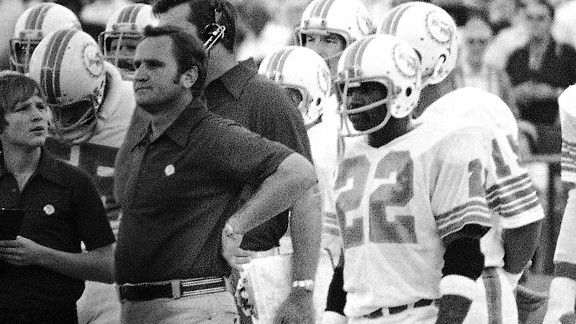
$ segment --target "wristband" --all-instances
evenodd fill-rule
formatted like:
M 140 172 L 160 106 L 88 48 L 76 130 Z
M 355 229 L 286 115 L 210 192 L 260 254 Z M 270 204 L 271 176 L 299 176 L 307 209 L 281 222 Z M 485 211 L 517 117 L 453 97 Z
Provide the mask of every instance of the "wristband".
M 458 275 L 449 275 L 442 278 L 440 282 L 440 291 L 442 296 L 449 295 L 455 295 L 462 296 L 470 300 L 475 300 L 477 296 L 477 286 L 475 281 L 467 277 Z

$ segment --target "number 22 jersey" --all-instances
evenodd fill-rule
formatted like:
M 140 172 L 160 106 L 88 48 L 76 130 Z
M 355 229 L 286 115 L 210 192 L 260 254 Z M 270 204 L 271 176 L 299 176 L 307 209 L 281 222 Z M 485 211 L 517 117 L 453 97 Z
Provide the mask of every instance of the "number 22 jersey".
M 436 299 L 440 297 L 439 285 L 442 275 L 444 244 L 450 241 L 452 235 L 471 223 L 490 228 L 492 222 L 485 195 L 485 184 L 495 180 L 486 178 L 495 173 L 487 171 L 494 166 L 491 156 L 490 136 L 484 129 L 475 126 L 455 123 L 430 122 L 418 125 L 412 131 L 379 148 L 369 146 L 365 137 L 348 139 L 344 156 L 339 165 L 333 194 L 336 199 L 336 211 L 341 229 L 345 255 L 344 278 L 344 289 L 348 292 L 345 313 L 348 317 L 359 317 L 383 307 L 390 307 L 414 303 L 420 299 Z

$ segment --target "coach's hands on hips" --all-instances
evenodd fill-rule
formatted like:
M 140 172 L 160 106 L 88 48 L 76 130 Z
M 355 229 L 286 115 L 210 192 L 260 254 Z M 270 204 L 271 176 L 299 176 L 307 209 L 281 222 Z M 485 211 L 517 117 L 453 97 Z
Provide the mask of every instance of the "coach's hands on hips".
M 49 249 L 29 239 L 19 236 L 14 240 L 4 240 L 0 241 L 0 260 L 9 264 L 16 266 L 28 266 L 41 263 L 41 261 L 43 252 Z
M 315 324 L 315 314 L 313 304 L 313 292 L 300 288 L 296 287 L 291 290 L 289 297 L 281 304 L 274 319 L 274 324 Z
M 244 236 L 241 234 L 231 232 L 225 227 L 222 233 L 221 239 L 222 247 L 222 255 L 226 260 L 231 267 L 236 268 L 240 268 L 242 265 L 250 262 L 250 258 L 253 252 L 241 249 L 240 245 Z

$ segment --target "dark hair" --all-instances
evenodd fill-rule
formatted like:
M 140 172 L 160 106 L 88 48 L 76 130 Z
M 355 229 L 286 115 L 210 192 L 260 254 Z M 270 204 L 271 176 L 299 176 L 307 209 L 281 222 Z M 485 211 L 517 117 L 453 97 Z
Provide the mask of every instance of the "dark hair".
M 168 36 L 172 41 L 172 53 L 177 63 L 177 72 L 178 76 L 194 67 L 197 67 L 198 73 L 198 77 L 191 90 L 195 96 L 201 94 L 203 90 L 206 77 L 206 52 L 202 43 L 196 36 L 187 32 L 183 29 L 175 26 L 166 25 L 155 27 L 149 25 L 144 28 L 144 38 L 153 37 Z
M 236 30 L 236 9 L 231 3 L 226 0 L 158 0 L 153 7 L 153 13 L 158 14 L 164 13 L 172 8 L 187 2 L 190 9 L 189 14 L 187 18 L 189 22 L 195 25 L 197 29 L 197 35 L 201 40 L 205 42 L 204 31 L 205 27 L 213 23 L 216 23 L 225 27 L 226 29 L 223 37 L 220 41 L 229 52 L 233 52 Z M 220 17 L 216 22 L 216 12 L 222 13 Z
M 44 99 L 45 97 L 41 88 L 35 80 L 23 74 L 11 71 L 9 72 L 2 71 L 0 74 L 0 116 L 2 117 L 0 121 L 0 133 L 3 132 L 6 122 L 5 118 L 6 114 L 14 111 L 16 105 L 29 99 L 36 95 Z

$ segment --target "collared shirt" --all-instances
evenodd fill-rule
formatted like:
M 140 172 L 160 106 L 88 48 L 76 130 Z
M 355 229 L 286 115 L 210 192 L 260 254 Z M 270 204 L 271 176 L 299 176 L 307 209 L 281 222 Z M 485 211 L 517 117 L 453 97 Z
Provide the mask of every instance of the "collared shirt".
M 576 82 L 576 68 L 573 63 L 576 62 L 576 50 L 567 45 L 557 43 L 551 39 L 542 59 L 539 69 L 535 70 L 530 69 L 530 46 L 529 44 L 513 52 L 507 62 L 506 69 L 512 85 L 516 86 L 528 81 L 539 83 L 543 83 L 555 88 L 566 88 Z M 534 99 L 527 103 L 518 103 L 518 106 L 521 118 L 536 124 L 542 124 L 551 125 L 556 122 L 558 115 L 558 105 L 557 98 L 550 98 L 548 99 Z M 558 153 L 560 147 L 558 141 Z
M 28 211 L 21 225 L 19 235 L 32 240 L 39 244 L 56 250 L 74 253 L 81 253 L 81 240 L 89 250 L 111 245 L 115 240 L 105 214 L 104 208 L 94 185 L 89 176 L 77 168 L 55 159 L 47 152 L 43 150 L 37 169 L 21 192 L 14 176 L 6 169 L 4 163 L 0 163 L 0 208 L 19 209 Z M 39 266 L 12 266 L 0 262 L 0 308 L 15 308 L 22 309 L 73 306 L 84 290 L 84 281 L 63 275 Z M 3 159 L 0 146 L 0 162 Z
M 115 192 L 123 210 L 116 251 L 116 274 L 119 283 L 136 283 L 211 276 L 224 276 L 231 272 L 221 253 L 221 233 L 227 219 L 237 210 L 242 189 L 246 185 L 257 187 L 263 180 L 274 172 L 278 166 L 292 151 L 280 144 L 265 139 L 228 120 L 209 112 L 201 99 L 195 99 L 178 117 L 170 127 L 154 141 L 150 142 L 147 138 L 151 122 L 142 118 L 135 118 L 117 158 L 116 165 Z
M 205 93 L 210 111 L 237 122 L 252 131 L 270 140 L 281 143 L 311 160 L 309 139 L 300 112 L 281 87 L 257 73 L 257 68 L 253 60 L 249 59 L 240 63 L 207 86 Z M 288 212 L 286 211 L 246 234 L 241 247 L 248 250 L 263 251 L 279 245 L 279 240 L 287 230 L 288 220 Z

